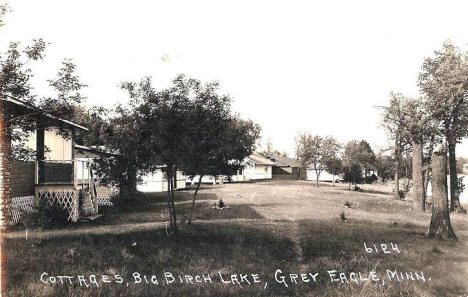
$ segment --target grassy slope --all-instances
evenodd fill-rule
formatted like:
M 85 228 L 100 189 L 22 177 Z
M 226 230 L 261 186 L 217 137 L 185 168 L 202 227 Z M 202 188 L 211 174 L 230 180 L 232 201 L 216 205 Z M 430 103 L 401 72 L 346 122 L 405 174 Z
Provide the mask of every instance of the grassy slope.
M 369 188 L 364 192 L 348 192 L 344 186 L 335 188 L 324 185 L 318 189 L 308 182 L 281 182 L 204 187 L 201 191 L 195 214 L 197 220 L 193 226 L 181 225 L 181 233 L 178 241 L 167 239 L 163 223 L 167 215 L 164 194 L 151 195 L 149 204 L 121 214 L 111 210 L 101 222 L 73 226 L 59 232 L 30 231 L 26 240 L 24 231 L 13 233 L 5 240 L 6 284 L 7 296 L 413 296 L 457 296 L 468 293 L 467 217 L 453 214 L 452 219 L 459 241 L 442 243 L 426 239 L 424 235 L 430 219 L 430 213 L 419 214 L 411 210 L 411 203 L 391 200 L 386 188 Z M 39 277 L 44 271 L 57 275 L 119 274 L 129 278 L 133 272 L 161 275 L 165 270 L 177 274 L 211 274 L 214 284 L 176 285 L 169 286 L 101 284 L 100 288 L 63 285 L 40 284 Z M 394 282 L 381 286 L 369 283 L 345 285 L 330 283 L 325 270 L 354 272 L 383 271 L 388 268 L 403 271 L 423 271 L 432 280 L 424 282 Z M 321 277 L 318 283 L 283 286 L 274 282 L 273 275 L 278 268 L 287 273 L 320 272 Z M 261 284 L 239 286 L 221 284 L 216 276 L 219 270 L 225 276 L 236 273 L 260 273 L 262 278 Z M 364 243 L 398 243 L 401 254 L 367 254 L 362 247 Z M 187 216 L 192 192 L 177 192 L 179 218 Z M 217 198 L 221 198 L 232 208 L 224 210 L 215 210 L 210 207 Z M 353 208 L 343 209 L 343 203 L 349 199 Z M 348 221 L 342 222 L 339 217 L 344 210 Z M 146 226 L 140 230 L 129 226 Z M 268 281 L 268 287 L 264 290 L 264 281 Z

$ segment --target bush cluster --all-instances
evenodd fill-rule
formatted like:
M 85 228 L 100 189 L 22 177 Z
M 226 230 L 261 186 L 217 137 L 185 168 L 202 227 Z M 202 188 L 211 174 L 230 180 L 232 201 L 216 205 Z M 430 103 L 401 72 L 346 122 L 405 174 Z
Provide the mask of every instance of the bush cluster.
M 21 224 L 28 227 L 35 227 L 50 228 L 60 226 L 64 226 L 70 224 L 70 222 L 68 219 L 68 210 L 61 205 L 55 201 L 50 203 L 45 199 L 41 199 L 32 212 L 24 215 L 20 223 Z

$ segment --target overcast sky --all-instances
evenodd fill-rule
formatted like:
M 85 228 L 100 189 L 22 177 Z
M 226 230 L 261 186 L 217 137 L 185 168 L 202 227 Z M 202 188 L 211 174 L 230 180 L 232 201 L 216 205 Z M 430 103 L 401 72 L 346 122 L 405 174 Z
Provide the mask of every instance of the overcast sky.
M 271 137 L 274 147 L 282 151 L 294 152 L 294 139 L 298 131 L 309 131 L 315 134 L 332 135 L 344 142 L 354 139 L 366 139 L 374 146 L 387 146 L 384 130 L 379 127 L 379 113 L 374 106 L 387 104 L 390 91 L 399 91 L 411 96 L 418 96 L 416 81 L 423 59 L 441 47 L 445 40 L 450 39 L 464 50 L 468 49 L 468 1 L 321 1 L 317 4 L 310 1 L 118 1 L 10 0 L 11 12 L 4 27 L 0 28 L 0 47 L 5 49 L 9 41 L 20 41 L 26 43 L 33 38 L 41 37 L 50 43 L 45 61 L 33 67 L 37 75 L 34 84 L 36 94 L 48 93 L 43 80 L 54 77 L 64 57 L 72 58 L 77 65 L 81 78 L 88 86 L 85 92 L 89 104 L 101 104 L 109 106 L 126 100 L 125 94 L 119 88 L 119 82 L 152 76 L 156 88 L 165 88 L 176 74 L 185 73 L 204 81 L 219 80 L 224 91 L 234 98 L 234 109 L 244 118 L 250 118 L 262 126 L 264 139 Z M 463 143 L 458 150 L 459 155 L 468 156 L 468 143 Z

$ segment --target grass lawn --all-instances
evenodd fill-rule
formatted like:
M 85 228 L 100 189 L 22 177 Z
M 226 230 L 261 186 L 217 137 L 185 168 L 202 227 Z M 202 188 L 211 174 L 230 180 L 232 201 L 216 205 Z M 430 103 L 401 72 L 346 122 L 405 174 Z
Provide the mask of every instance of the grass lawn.
M 190 208 L 191 190 L 176 192 L 180 231 L 178 239 L 169 239 L 166 234 L 167 207 L 163 193 L 147 195 L 148 202 L 129 211 L 108 210 L 100 221 L 79 224 L 57 230 L 21 230 L 4 234 L 5 296 L 267 296 L 468 296 L 468 216 L 455 214 L 450 217 L 459 240 L 455 242 L 440 242 L 424 238 L 430 219 L 430 212 L 418 213 L 412 210 L 412 203 L 404 201 L 393 201 L 386 186 L 364 186 L 364 192 L 348 191 L 346 186 L 322 184 L 317 190 L 312 182 L 281 181 L 250 184 L 231 184 L 201 187 L 192 225 L 183 224 Z M 210 206 L 220 197 L 231 208 L 218 211 Z M 385 255 L 380 244 L 386 244 L 391 252 Z M 379 252 L 367 253 L 364 244 Z M 342 207 L 347 200 L 351 203 L 351 208 Z M 342 221 L 339 214 L 344 211 L 346 220 Z M 392 243 L 399 251 L 390 249 Z M 373 281 L 371 271 L 376 271 Z

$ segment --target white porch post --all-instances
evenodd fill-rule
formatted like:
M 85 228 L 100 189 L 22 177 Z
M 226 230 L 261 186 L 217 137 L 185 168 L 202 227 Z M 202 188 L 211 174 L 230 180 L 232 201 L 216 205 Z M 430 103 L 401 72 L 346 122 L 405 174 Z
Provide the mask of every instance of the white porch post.
M 39 179 L 38 175 L 39 171 L 39 162 L 37 159 L 35 162 L 35 184 L 38 184 L 39 183 Z
M 74 172 L 73 173 L 73 179 L 74 189 L 77 189 L 77 178 L 78 166 L 77 161 L 75 158 L 73 161 Z

